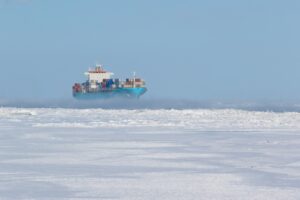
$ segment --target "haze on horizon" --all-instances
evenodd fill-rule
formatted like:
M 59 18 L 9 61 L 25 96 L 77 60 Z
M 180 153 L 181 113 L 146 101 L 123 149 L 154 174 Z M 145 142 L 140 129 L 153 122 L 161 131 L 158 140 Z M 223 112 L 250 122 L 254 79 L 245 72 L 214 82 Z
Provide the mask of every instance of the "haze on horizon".
M 73 1 L 69 0 L 63 1 L 14 0 L 2 1 L 0 3 L 0 22 L 1 26 L 0 37 L 0 83 L 3 89 L 0 98 L 70 98 L 72 83 L 86 81 L 83 72 L 96 63 L 102 63 L 118 77 L 125 78 L 132 75 L 133 70 L 146 80 L 149 91 L 143 98 L 210 99 L 259 99 L 300 100 L 300 53 L 300 28 L 298 24 L 300 17 L 300 2 L 295 0 L 282 1 L 274 0 L 258 1 L 260 0 L 198 1 L 194 0 L 186 1 L 173 0 L 169 1 L 139 1 L 135 0 L 123 1 Z

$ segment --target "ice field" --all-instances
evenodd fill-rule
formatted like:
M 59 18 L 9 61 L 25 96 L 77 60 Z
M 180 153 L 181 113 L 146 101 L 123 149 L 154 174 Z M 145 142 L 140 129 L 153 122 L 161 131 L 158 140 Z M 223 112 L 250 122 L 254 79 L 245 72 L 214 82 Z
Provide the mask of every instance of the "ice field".
M 262 199 L 283 200 L 300 199 L 300 112 L 263 112 L 228 109 L 185 109 L 181 110 L 149 109 L 126 110 L 122 109 L 74 109 L 52 108 L 0 108 L 0 199 L 18 200 L 23 199 L 124 199 L 132 200 L 137 199 L 153 200 L 158 199 L 174 200 L 179 199 L 203 200 Z

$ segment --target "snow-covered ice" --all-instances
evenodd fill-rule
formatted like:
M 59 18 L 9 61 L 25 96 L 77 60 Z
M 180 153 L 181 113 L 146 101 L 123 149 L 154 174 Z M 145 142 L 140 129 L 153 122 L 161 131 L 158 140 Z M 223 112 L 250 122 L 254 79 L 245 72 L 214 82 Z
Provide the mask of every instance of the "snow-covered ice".
M 38 108 L 0 108 L 0 199 L 131 199 L 171 199 L 225 199 L 273 199 L 300 199 L 300 113 L 292 112 L 284 112 L 280 113 L 248 111 L 229 109 L 210 110 L 206 109 L 176 110 L 149 110 L 145 109 L 133 110 Z

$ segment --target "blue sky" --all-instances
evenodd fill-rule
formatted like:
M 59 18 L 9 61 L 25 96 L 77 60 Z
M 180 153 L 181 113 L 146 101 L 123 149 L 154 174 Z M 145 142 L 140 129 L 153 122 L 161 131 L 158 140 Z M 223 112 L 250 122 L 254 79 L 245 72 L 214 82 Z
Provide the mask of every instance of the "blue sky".
M 300 1 L 292 0 L 283 1 L 273 0 L 209 0 L 205 1 L 197 0 L 154 0 L 150 1 L 136 0 L 121 1 L 81 0 L 42 0 L 0 0 L 0 83 L 2 87 L 0 98 L 71 98 L 71 87 L 74 82 L 84 82 L 83 72 L 96 63 L 102 63 L 119 77 L 128 77 L 135 71 L 146 80 L 149 90 L 145 98 L 207 99 L 260 100 L 268 99 L 291 100 L 300 99 Z

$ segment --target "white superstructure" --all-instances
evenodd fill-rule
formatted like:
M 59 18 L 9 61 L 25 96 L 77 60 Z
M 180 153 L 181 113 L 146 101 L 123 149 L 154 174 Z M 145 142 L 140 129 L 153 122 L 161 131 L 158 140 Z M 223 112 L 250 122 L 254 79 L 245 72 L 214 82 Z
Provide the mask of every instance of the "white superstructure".
M 106 72 L 103 68 L 102 65 L 97 65 L 95 69 L 94 70 L 90 70 L 84 74 L 88 76 L 88 81 L 91 83 L 98 83 L 96 82 L 100 83 L 103 82 L 104 79 L 111 79 L 111 78 L 114 74 L 110 72 Z

